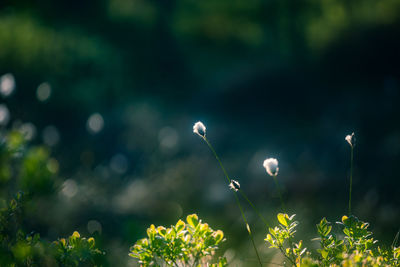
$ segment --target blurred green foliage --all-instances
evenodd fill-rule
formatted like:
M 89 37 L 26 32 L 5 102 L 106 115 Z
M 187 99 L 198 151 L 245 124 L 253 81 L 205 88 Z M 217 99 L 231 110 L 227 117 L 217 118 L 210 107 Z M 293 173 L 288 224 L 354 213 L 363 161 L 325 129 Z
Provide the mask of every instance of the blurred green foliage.
M 54 242 L 55 257 L 58 263 L 62 266 L 102 266 L 104 262 L 102 256 L 104 253 L 95 247 L 95 240 L 93 237 L 87 238 L 81 237 L 79 233 L 75 231 L 71 236 L 66 239 L 62 238 Z
M 40 239 L 40 235 L 27 225 L 27 207 L 37 204 L 37 198 L 47 198 L 57 192 L 55 185 L 58 179 L 56 175 L 55 160 L 50 158 L 48 150 L 40 146 L 32 147 L 27 143 L 23 134 L 17 130 L 9 130 L 2 129 L 0 133 L 1 142 L 0 153 L 0 168 L 2 175 L 0 197 L 0 266 L 99 266 L 104 264 L 103 252 L 96 248 L 94 238 L 81 238 L 78 232 L 74 232 L 68 239 L 60 239 L 53 243 Z

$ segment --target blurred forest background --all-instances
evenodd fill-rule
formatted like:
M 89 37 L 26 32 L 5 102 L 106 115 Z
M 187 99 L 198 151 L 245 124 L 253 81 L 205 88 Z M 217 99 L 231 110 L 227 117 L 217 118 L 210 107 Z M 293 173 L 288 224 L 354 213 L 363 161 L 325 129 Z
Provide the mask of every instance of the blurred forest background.
M 128 256 L 128 249 L 138 239 L 145 236 L 145 230 L 150 224 L 169 225 L 194 211 L 215 229 L 225 230 L 227 241 L 222 249 L 239 264 L 249 265 L 255 258 L 232 195 L 214 158 L 202 140 L 191 132 L 193 124 L 200 119 L 207 127 L 207 134 L 232 177 L 238 180 L 251 199 L 268 218 L 272 219 L 279 210 L 279 201 L 272 178 L 266 175 L 262 162 L 266 157 L 276 157 L 280 163 L 279 177 L 289 213 L 296 213 L 306 242 L 315 235 L 315 224 L 325 215 L 329 221 L 338 221 L 347 209 L 350 148 L 343 138 L 354 131 L 357 138 L 353 192 L 353 211 L 360 219 L 370 222 L 376 238 L 389 245 L 400 226 L 399 200 L 400 145 L 400 0 L 322 0 L 291 1 L 287 0 L 90 0 L 86 1 L 2 0 L 0 4 L 0 75 L 15 81 L 15 90 L 9 95 L 2 93 L 1 108 L 9 110 L 9 119 L 2 122 L 4 128 L 22 127 L 33 144 L 43 144 L 51 149 L 52 166 L 58 170 L 59 188 L 44 199 L 35 202 L 25 223 L 26 230 L 39 232 L 43 238 L 50 240 L 69 235 L 76 229 L 82 234 L 97 236 L 111 266 L 125 266 L 135 264 Z M 258 243 L 265 258 L 271 253 L 263 240 L 267 230 L 248 209 Z

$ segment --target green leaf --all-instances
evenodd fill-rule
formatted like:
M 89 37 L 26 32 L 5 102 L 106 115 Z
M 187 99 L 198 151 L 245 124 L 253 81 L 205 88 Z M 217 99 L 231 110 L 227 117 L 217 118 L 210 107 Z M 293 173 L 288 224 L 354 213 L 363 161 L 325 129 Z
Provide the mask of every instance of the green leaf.
M 188 215 L 186 219 L 188 224 L 194 228 L 196 228 L 199 222 L 198 217 L 196 214 L 191 214 L 193 215 Z
M 94 248 L 95 244 L 95 239 L 92 237 L 91 236 L 88 240 L 89 246 L 90 248 Z
M 147 230 L 147 234 L 150 240 L 154 240 L 155 235 L 156 233 L 156 229 L 154 225 L 152 224 Z
M 279 223 L 281 223 L 283 225 L 287 227 L 289 226 L 288 222 L 289 220 L 289 216 L 286 214 L 279 213 L 277 216 Z
M 224 235 L 222 231 L 220 230 L 218 230 L 214 232 L 213 235 L 215 239 L 217 244 L 223 239 Z
M 79 232 L 75 231 L 74 231 L 71 237 L 74 239 L 76 239 L 80 238 L 80 236 Z
M 156 230 L 157 230 L 157 231 L 161 236 L 165 237 L 167 232 L 165 227 L 161 226 L 158 226 Z
M 176 223 L 175 228 L 176 226 L 176 231 L 179 232 L 185 228 L 185 222 L 184 222 L 181 220 L 180 220 Z
M 10 202 L 10 206 L 11 210 L 12 210 L 16 209 L 17 205 L 17 201 L 14 199 L 13 198 Z

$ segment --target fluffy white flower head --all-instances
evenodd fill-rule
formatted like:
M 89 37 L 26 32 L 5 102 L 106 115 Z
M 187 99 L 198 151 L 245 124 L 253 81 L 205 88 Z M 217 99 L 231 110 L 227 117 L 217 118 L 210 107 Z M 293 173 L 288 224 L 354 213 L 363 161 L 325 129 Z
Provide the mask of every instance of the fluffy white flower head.
M 275 176 L 277 175 L 279 170 L 278 163 L 277 159 L 273 158 L 269 158 L 265 160 L 264 159 L 263 165 L 267 172 L 270 176 Z
M 231 184 L 230 182 L 229 187 L 230 189 L 235 191 L 236 193 L 240 188 L 240 184 L 239 182 L 235 180 L 231 180 Z
M 353 147 L 355 146 L 355 136 L 354 131 L 351 135 L 347 135 L 345 138 L 345 139 L 349 144 L 352 148 Z
M 195 123 L 193 127 L 193 132 L 200 136 L 204 138 L 206 134 L 206 128 L 202 122 L 200 121 L 199 121 Z

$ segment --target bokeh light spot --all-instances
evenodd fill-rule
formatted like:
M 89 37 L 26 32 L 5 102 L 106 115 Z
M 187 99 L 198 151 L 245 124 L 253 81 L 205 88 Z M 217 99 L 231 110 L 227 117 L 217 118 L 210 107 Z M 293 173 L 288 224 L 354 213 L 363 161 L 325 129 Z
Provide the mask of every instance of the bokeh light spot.
M 70 198 L 74 197 L 77 193 L 78 191 L 78 187 L 75 181 L 71 179 L 68 179 L 63 183 L 62 188 L 62 192 L 66 197 Z
M 117 154 L 113 156 L 110 161 L 110 169 L 116 173 L 121 174 L 127 173 L 126 172 L 128 168 L 128 161 L 126 157 L 124 155 L 120 154 Z
M 0 125 L 7 125 L 7 124 L 9 121 L 10 117 L 10 113 L 6 105 L 2 104 L 0 104 Z
M 59 164 L 57 160 L 53 158 L 50 158 L 47 163 L 47 168 L 50 172 L 54 174 L 58 172 L 59 168 Z
M 45 128 L 44 129 L 42 133 L 42 138 L 44 143 L 49 146 L 54 146 L 58 143 L 60 139 L 60 135 L 59 132 L 55 126 L 50 125 Z
M 14 76 L 10 73 L 7 73 L 0 77 L 0 92 L 3 97 L 7 97 L 11 95 L 14 92 L 15 88 L 15 80 Z
M 26 140 L 30 141 L 31 140 L 36 136 L 36 128 L 34 124 L 30 123 L 25 123 L 23 124 L 22 124 L 19 130 L 22 133 Z
M 159 132 L 158 138 L 160 143 L 160 146 L 165 149 L 170 149 L 174 148 L 177 144 L 179 139 L 179 136 L 177 132 L 174 128 L 170 127 L 163 127 Z
M 87 129 L 90 133 L 95 134 L 99 132 L 103 129 L 104 125 L 104 121 L 102 115 L 98 113 L 94 113 L 88 118 L 87 123 Z
M 36 94 L 38 100 L 42 102 L 48 100 L 51 95 L 52 90 L 50 84 L 46 82 L 45 82 L 41 84 L 40 84 L 37 89 Z

